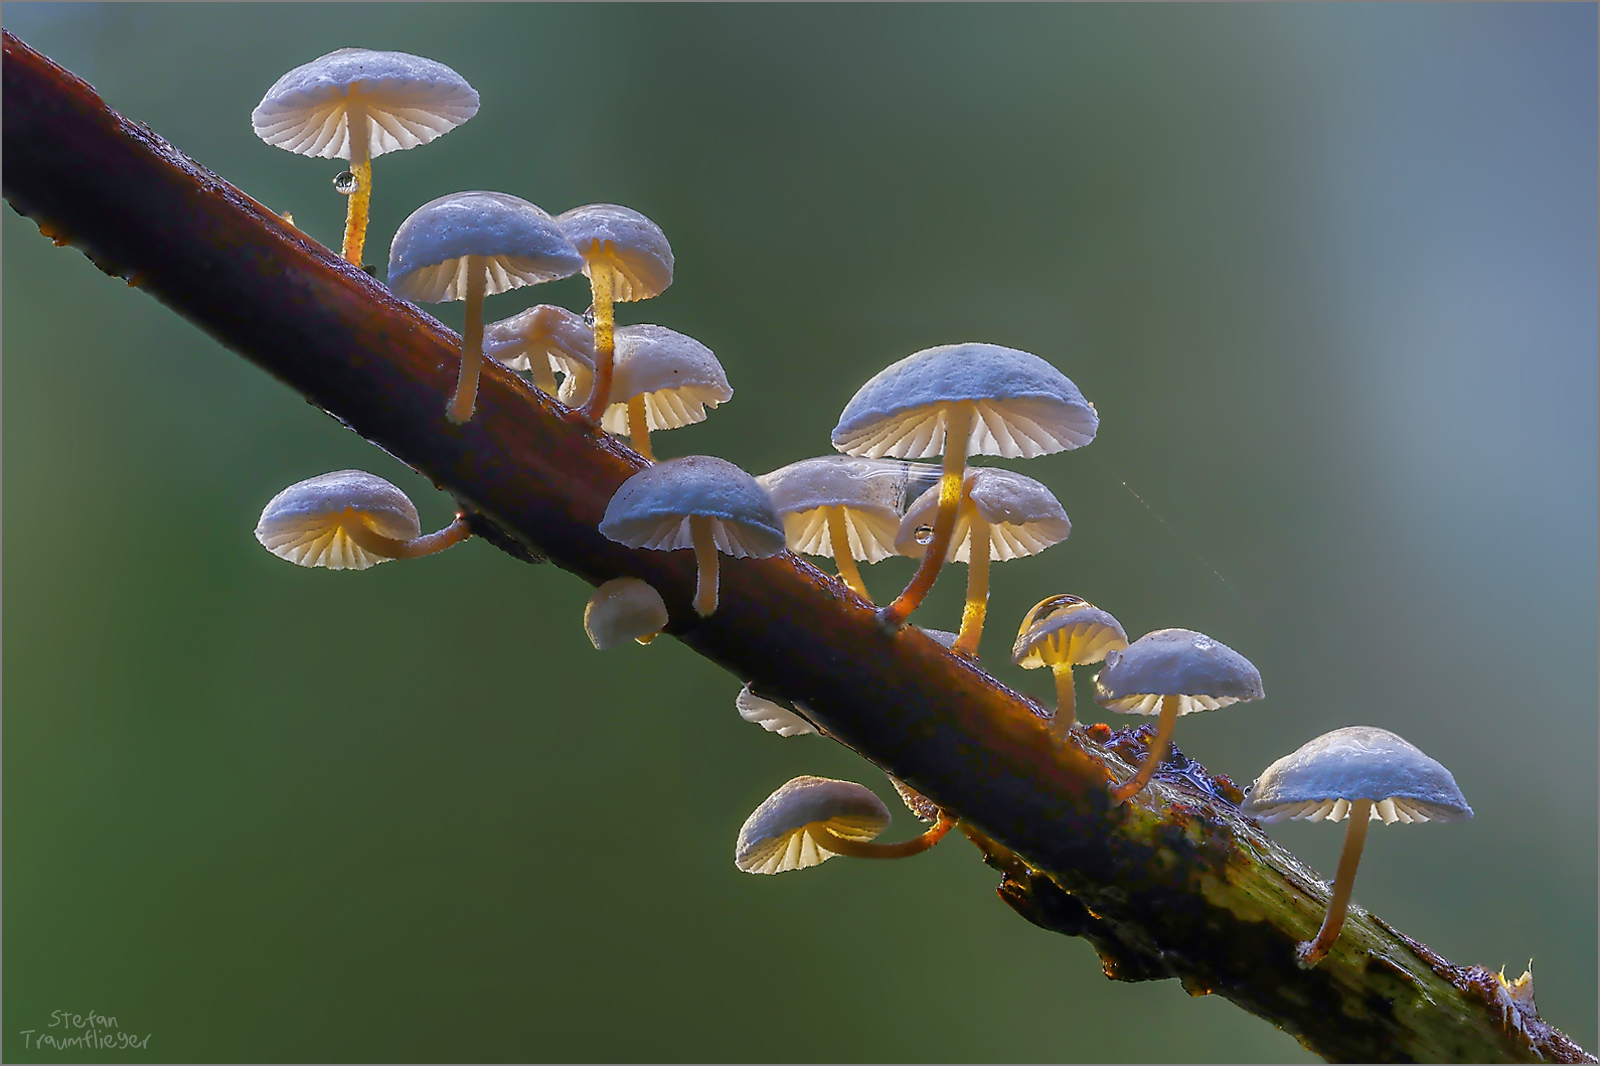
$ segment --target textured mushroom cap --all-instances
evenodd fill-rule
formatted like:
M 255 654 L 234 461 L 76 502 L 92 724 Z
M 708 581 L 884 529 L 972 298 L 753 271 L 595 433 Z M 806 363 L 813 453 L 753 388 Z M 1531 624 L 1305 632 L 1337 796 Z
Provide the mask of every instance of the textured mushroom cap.
M 841 510 L 851 558 L 873 563 L 896 554 L 893 542 L 898 531 L 908 478 L 908 464 L 897 461 L 835 455 L 803 460 L 780 468 L 757 478 L 782 516 L 789 549 L 811 555 L 837 557 L 828 526 L 829 509 Z
M 1260 699 L 1264 694 L 1260 674 L 1250 661 L 1222 643 L 1200 633 L 1184 629 L 1165 629 L 1148 633 L 1122 650 L 1107 652 L 1106 666 L 1096 677 L 1096 700 L 1105 708 L 1125 714 L 1160 714 L 1163 695 L 1181 695 L 1180 714 L 1214 709 L 1241 701 Z
M 1371 817 L 1386 822 L 1465 821 L 1474 814 L 1447 768 L 1396 734 L 1378 727 L 1352 726 L 1325 733 L 1271 764 L 1254 783 L 1242 809 L 1265 823 L 1291 819 L 1342 821 L 1348 814 L 1351 800 L 1374 800 Z
M 352 158 L 347 108 L 351 102 L 360 103 L 370 117 L 368 154 L 372 157 L 425 144 L 472 118 L 479 109 L 479 95 L 457 72 L 439 62 L 401 52 L 343 48 L 295 68 L 275 82 L 252 113 L 252 125 L 258 137 L 272 145 L 309 157 Z
M 402 223 L 392 242 L 388 268 L 388 284 L 395 293 L 412 302 L 436 302 L 463 299 L 467 288 L 462 256 L 482 256 L 487 260 L 488 278 L 484 295 L 494 295 L 510 289 L 570 276 L 579 270 L 583 262 L 549 215 L 532 203 L 504 193 L 471 191 L 442 196 L 418 208 Z
M 872 791 L 856 783 L 804 775 L 790 780 L 760 805 L 743 824 L 736 844 L 735 865 L 746 873 L 773 874 L 817 865 L 836 854 L 817 844 L 810 828 L 818 825 L 847 840 L 870 841 L 887 829 L 891 819 L 890 811 Z
M 750 475 L 733 464 L 712 456 L 690 456 L 666 460 L 641 470 L 623 482 L 610 501 L 598 530 L 611 540 L 635 548 L 670 550 L 693 547 L 689 516 L 711 517 L 716 550 L 735 558 L 772 556 L 784 550 L 785 543 L 782 524 L 763 488 Z
M 1013 663 L 1029 670 L 1058 664 L 1085 665 L 1103 660 L 1109 652 L 1127 648 L 1129 641 L 1123 628 L 1112 615 L 1080 598 L 1072 595 L 1059 595 L 1045 598 L 1027 614 L 1021 624 L 1013 650 Z
M 586 605 L 584 615 L 584 628 L 592 643 L 598 650 L 609 650 L 640 638 L 652 636 L 662 631 L 668 623 L 669 615 L 660 594 L 645 581 L 631 577 L 620 577 L 608 581 L 599 586 Z
M 584 273 L 589 274 L 588 262 L 602 254 L 607 255 L 616 274 L 613 297 L 616 302 L 632 302 L 657 296 L 673 282 L 674 256 L 664 233 L 653 221 L 637 211 L 615 204 L 588 204 L 565 211 L 556 219 L 563 231 L 585 260 Z
M 629 432 L 628 400 L 643 396 L 648 428 L 653 431 L 673 429 L 705 420 L 707 406 L 714 408 L 734 395 L 720 363 L 710 349 L 693 338 L 661 326 L 644 324 L 616 328 L 614 373 L 608 405 L 602 419 L 602 429 L 620 434 Z M 562 402 L 573 406 L 588 393 L 591 381 L 568 377 L 559 395 Z
M 736 709 L 743 720 L 759 725 L 767 731 L 786 737 L 814 734 L 815 730 L 809 722 L 798 714 L 776 703 L 755 695 L 748 682 L 741 689 L 736 698 Z
M 419 516 L 413 503 L 400 489 L 384 479 L 358 469 L 332 472 L 291 485 L 274 496 L 264 508 L 254 532 L 259 542 L 275 555 L 301 566 L 361 570 L 391 559 L 355 544 L 348 533 L 349 523 L 360 522 L 383 538 L 408 541 L 421 535 Z
M 873 457 L 926 458 L 944 454 L 949 405 L 965 401 L 975 401 L 977 409 L 968 441 L 954 443 L 966 453 L 1026 458 L 1079 447 L 1095 438 L 1099 416 L 1074 383 L 1043 359 L 1022 351 L 991 344 L 971 342 L 925 349 L 894 363 L 870 379 L 850 400 L 832 434 L 832 444 L 843 453 Z
M 593 331 L 581 316 L 560 307 L 549 305 L 537 305 L 521 313 L 485 326 L 484 353 L 514 370 L 531 372 L 546 365 L 569 378 L 580 375 L 587 379 L 594 367 Z
M 998 468 L 971 468 L 965 475 L 963 491 L 971 504 L 959 510 L 946 557 L 947 561 L 969 562 L 971 552 L 973 511 L 989 525 L 990 555 L 995 562 L 1032 555 L 1067 538 L 1072 526 L 1063 508 L 1046 486 L 1031 478 Z M 917 530 L 933 525 L 939 502 L 939 488 L 936 484 L 911 504 L 901 521 L 895 542 L 898 553 L 917 559 L 925 555 L 926 545 L 917 539 Z

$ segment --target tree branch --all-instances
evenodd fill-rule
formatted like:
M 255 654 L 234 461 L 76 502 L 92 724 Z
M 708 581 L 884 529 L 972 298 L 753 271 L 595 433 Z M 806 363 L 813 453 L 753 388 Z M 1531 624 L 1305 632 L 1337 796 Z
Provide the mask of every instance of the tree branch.
M 1329 893 L 1317 878 L 1237 810 L 1225 786 L 1176 752 L 1148 791 L 1126 806 L 1111 806 L 1107 786 L 1131 768 L 1090 730 L 1057 741 L 1043 726 L 1038 706 L 912 628 L 891 637 L 876 626 L 873 612 L 838 582 L 794 556 L 724 561 L 721 609 L 709 620 L 693 612 L 694 564 L 690 554 L 632 551 L 601 537 L 596 528 L 612 491 L 644 461 L 493 361 L 485 363 L 475 419 L 458 428 L 443 417 L 460 356 L 456 335 L 150 132 L 109 110 L 89 86 L 4 34 L 4 194 L 50 238 L 81 248 L 101 269 L 153 295 L 456 497 L 492 542 L 524 558 L 533 551 L 594 584 L 625 573 L 646 579 L 664 594 L 676 638 L 772 695 L 804 703 L 830 734 L 952 811 L 1001 877 L 1000 897 L 1035 925 L 1091 941 L 1113 980 L 1179 979 L 1191 994 L 1217 993 L 1293 1034 L 1310 1049 L 1333 1060 L 1595 1061 L 1505 992 L 1495 975 L 1480 967 L 1457 967 L 1357 908 L 1329 959 L 1309 972 L 1296 967 L 1294 945 L 1317 929 Z M 1131 730 L 1120 737 L 1124 752 L 1139 739 Z

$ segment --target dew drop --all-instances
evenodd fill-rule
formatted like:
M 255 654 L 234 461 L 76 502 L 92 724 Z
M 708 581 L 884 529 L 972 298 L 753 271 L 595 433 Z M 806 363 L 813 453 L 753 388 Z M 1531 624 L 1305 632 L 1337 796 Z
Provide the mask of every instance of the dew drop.
M 596 321 L 595 311 L 593 305 L 589 305 L 591 306 L 583 313 L 582 317 L 584 324 L 592 329 Z
M 917 544 L 924 545 L 930 543 L 933 538 L 934 531 L 932 526 L 928 525 L 924 525 L 919 527 L 915 530 L 914 537 Z
M 347 196 L 353 194 L 357 187 L 357 180 L 355 174 L 350 171 L 343 171 L 335 177 L 333 183 L 336 192 Z
M 1204 638 L 1193 640 L 1193 647 L 1198 650 L 1203 651 L 1210 650 L 1216 646 L 1214 641 Z

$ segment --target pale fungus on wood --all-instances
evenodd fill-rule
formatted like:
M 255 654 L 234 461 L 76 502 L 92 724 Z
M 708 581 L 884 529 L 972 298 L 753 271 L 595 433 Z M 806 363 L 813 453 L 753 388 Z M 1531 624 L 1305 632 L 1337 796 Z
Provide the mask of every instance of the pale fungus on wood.
M 554 305 L 537 305 L 516 315 L 485 326 L 483 345 L 485 355 L 520 373 L 528 374 L 535 386 L 548 395 L 557 396 L 560 389 L 555 378 L 556 373 L 563 374 L 563 385 L 576 381 L 578 390 L 585 394 L 593 372 L 593 331 L 580 315 Z
M 1072 667 L 1102 662 L 1108 653 L 1126 648 L 1129 644 L 1125 631 L 1112 615 L 1077 596 L 1063 594 L 1045 598 L 1028 612 L 1021 623 L 1012 653 L 1013 662 L 1024 669 L 1051 668 L 1056 682 L 1057 704 L 1053 725 L 1057 731 L 1064 731 L 1074 724 L 1076 701 Z
M 943 838 L 955 822 L 941 811 L 934 826 L 919 836 L 896 844 L 878 844 L 873 842 L 891 823 L 890 811 L 871 790 L 852 782 L 804 775 L 790 780 L 762 803 L 742 825 L 735 849 L 735 865 L 745 873 L 774 874 L 815 866 L 836 855 L 864 858 L 900 858 L 923 852 Z
M 751 685 L 747 682 L 736 696 L 735 705 L 737 712 L 744 721 L 759 725 L 765 730 L 786 738 L 795 736 L 815 734 L 816 729 L 808 720 L 796 712 L 755 694 Z
M 835 558 L 840 579 L 868 603 L 872 601 L 855 562 L 874 563 L 898 554 L 894 545 L 904 507 L 910 465 L 901 461 L 834 455 L 798 461 L 758 477 L 783 519 L 788 547 L 798 553 Z
M 387 480 L 359 470 L 341 470 L 298 482 L 275 495 L 264 508 L 254 533 L 259 542 L 276 556 L 301 566 L 341 570 L 362 570 L 393 559 L 414 558 L 441 551 L 471 536 L 466 518 L 459 514 L 448 526 L 432 534 L 422 535 L 418 512 L 406 494 Z
M 613 373 L 609 402 L 599 423 L 606 432 L 629 436 L 633 450 L 650 461 L 654 461 L 649 432 L 673 429 L 704 421 L 707 407 L 715 408 L 734 396 L 720 362 L 709 348 L 692 338 L 662 326 L 645 324 L 616 328 Z M 559 395 L 563 403 L 575 407 L 591 386 L 592 376 L 567 376 Z
M 668 623 L 669 615 L 661 596 L 650 584 L 638 578 L 623 576 L 601 583 L 586 603 L 584 615 L 584 629 L 596 650 L 609 650 L 633 641 L 641 645 L 649 645 Z

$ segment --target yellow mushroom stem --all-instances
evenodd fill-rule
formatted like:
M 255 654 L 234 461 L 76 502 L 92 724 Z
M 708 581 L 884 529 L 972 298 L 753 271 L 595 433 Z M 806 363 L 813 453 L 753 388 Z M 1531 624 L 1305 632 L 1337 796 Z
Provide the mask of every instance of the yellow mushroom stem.
M 989 524 L 973 512 L 970 518 L 970 539 L 967 593 L 959 635 L 953 645 L 954 651 L 976 656 L 986 616 L 989 583 L 990 543 Z
M 840 579 L 859 596 L 869 604 L 873 602 L 856 565 L 850 545 L 843 507 L 828 507 L 825 511 L 830 544 Z
M 350 167 L 356 186 L 347 199 L 347 215 L 344 233 L 342 253 L 344 260 L 361 268 L 365 236 L 368 223 L 371 190 L 370 121 L 365 108 L 358 104 L 350 104 L 346 116 L 350 142 Z
M 1327 955 L 1341 932 L 1371 817 L 1372 799 L 1358 799 L 1350 802 L 1348 828 L 1338 864 L 1328 911 L 1316 937 L 1299 945 L 1298 961 L 1302 968 L 1313 968 Z
M 488 272 L 481 256 L 468 255 L 463 258 L 461 269 L 466 271 L 465 318 L 462 339 L 462 361 L 455 395 L 446 412 L 448 420 L 454 424 L 464 424 L 472 418 L 481 365 L 483 332 L 482 309 Z
M 1146 759 L 1134 777 L 1113 793 L 1113 801 L 1120 804 L 1135 795 L 1146 785 L 1166 754 L 1182 702 L 1181 695 L 1165 695 L 1163 699 L 1157 731 L 1149 746 Z
M 633 449 L 646 460 L 654 462 L 654 457 L 651 448 L 645 399 L 642 394 L 629 399 L 627 409 L 629 434 Z
M 695 515 L 689 517 L 691 536 L 697 562 L 697 586 L 694 606 L 697 614 L 703 617 L 710 617 L 717 609 L 719 598 L 718 552 L 715 544 L 711 517 Z
M 559 390 L 548 356 L 541 354 L 538 358 L 529 357 L 530 371 L 530 376 L 535 387 L 548 396 L 555 396 Z
M 1055 677 L 1057 695 L 1057 707 L 1053 725 L 1058 732 L 1065 732 L 1075 721 L 1075 689 L 1072 665 L 1069 661 L 1064 660 L 1050 665 Z
M 930 539 L 918 569 L 904 591 L 887 607 L 877 612 L 880 623 L 891 629 L 898 629 L 930 590 L 943 564 L 952 534 L 962 493 L 967 451 L 975 409 L 971 401 L 952 405 L 947 415 L 939 505 Z
M 350 539 L 363 549 L 373 554 L 392 559 L 409 559 L 440 552 L 471 537 L 469 524 L 465 516 L 458 513 L 450 524 L 438 531 L 407 540 L 386 537 L 374 531 L 363 516 L 353 508 L 347 508 L 340 524 Z
M 608 404 L 613 376 L 614 351 L 613 268 L 609 257 L 603 248 L 597 248 L 588 263 L 591 286 L 594 319 L 593 330 L 595 368 L 590 395 L 581 409 L 581 413 L 592 422 L 599 424 Z
M 907 857 L 927 850 L 940 841 L 956 823 L 941 809 L 937 822 L 921 835 L 899 843 L 889 844 L 846 839 L 833 833 L 822 823 L 816 823 L 807 827 L 818 846 L 834 853 L 856 858 L 885 859 Z

